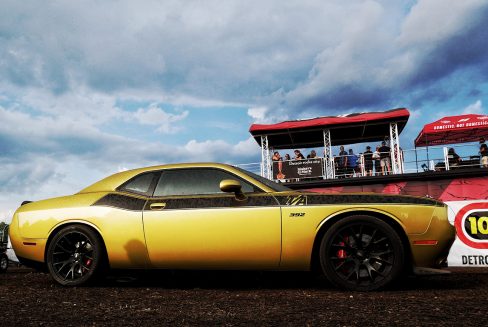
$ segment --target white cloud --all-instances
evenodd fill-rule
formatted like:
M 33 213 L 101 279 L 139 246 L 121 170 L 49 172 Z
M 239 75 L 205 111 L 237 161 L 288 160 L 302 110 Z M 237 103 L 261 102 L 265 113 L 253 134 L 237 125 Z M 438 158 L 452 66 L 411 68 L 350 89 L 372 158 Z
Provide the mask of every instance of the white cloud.
M 117 97 L 112 95 L 88 89 L 83 87 L 79 87 L 72 91 L 61 94 L 54 94 L 41 88 L 22 88 L 9 86 L 4 83 L 0 83 L 1 89 L 6 92 L 5 101 L 10 101 L 9 109 L 14 111 L 35 112 L 37 117 L 49 117 L 54 119 L 70 121 L 74 124 L 79 125 L 101 125 L 111 121 L 120 115 L 120 109 L 116 107 Z
M 260 147 L 256 141 L 253 137 L 250 137 L 246 140 L 238 142 L 235 146 L 234 145 L 232 151 L 233 155 L 237 158 L 243 158 L 240 160 L 245 160 L 250 157 L 252 157 L 257 158 L 260 153 Z
M 153 125 L 158 126 L 157 131 L 170 134 L 178 132 L 182 128 L 174 125 L 177 123 L 185 119 L 188 115 L 188 111 L 184 111 L 179 114 L 172 114 L 166 112 L 155 104 L 151 104 L 148 108 L 139 108 L 135 113 L 131 114 L 127 114 L 131 118 L 133 117 L 138 122 L 145 125 Z
M 247 112 L 249 116 L 253 119 L 254 123 L 263 124 L 268 124 L 275 123 L 283 121 L 288 120 L 288 116 L 285 110 L 280 108 L 272 108 L 264 106 L 259 106 L 257 107 L 253 107 L 249 108 Z
M 234 163 L 238 160 L 249 160 L 258 158 L 260 149 L 258 145 L 251 136 L 246 141 L 241 141 L 236 144 L 231 144 L 223 140 L 212 140 L 200 141 L 192 140 L 187 143 L 184 148 L 187 152 L 187 156 L 194 161 L 216 161 L 228 163 Z
M 419 46 L 433 48 L 439 43 L 455 34 L 462 32 L 461 30 L 470 25 L 471 16 L 486 5 L 486 1 L 482 0 L 466 0 L 462 1 L 454 0 L 420 0 L 412 9 L 410 13 L 403 22 L 401 34 L 397 40 L 397 44 L 406 47 Z M 416 47 L 412 49 L 418 50 Z
M 266 115 L 269 110 L 269 108 L 262 106 L 258 107 L 253 107 L 248 109 L 248 115 L 257 123 L 264 123 L 268 122 L 267 115 Z
M 9 209 L 5 210 L 0 210 L 0 222 L 4 222 L 8 224 L 10 224 L 14 211 L 14 209 Z M 3 207 L 2 202 L 0 199 L 0 207 Z
M 483 114 L 484 110 L 482 105 L 482 101 L 480 100 L 478 100 L 474 103 L 469 105 L 462 110 L 462 114 Z
M 31 156 L 28 161 L 22 162 L 4 159 L 0 161 L 0 165 L 2 168 L 0 171 L 0 176 L 1 190 L 10 195 L 26 192 L 35 192 L 42 186 L 45 181 L 54 178 L 59 178 L 59 175 L 49 158 L 43 158 L 35 157 L 35 162 Z

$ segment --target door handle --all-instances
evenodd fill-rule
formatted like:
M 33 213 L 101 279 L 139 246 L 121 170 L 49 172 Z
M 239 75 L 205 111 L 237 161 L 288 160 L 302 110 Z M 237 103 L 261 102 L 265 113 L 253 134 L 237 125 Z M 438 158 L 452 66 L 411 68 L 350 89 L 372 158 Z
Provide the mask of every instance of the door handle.
M 150 205 L 150 209 L 153 210 L 162 210 L 166 207 L 166 203 L 153 203 L 151 204 Z

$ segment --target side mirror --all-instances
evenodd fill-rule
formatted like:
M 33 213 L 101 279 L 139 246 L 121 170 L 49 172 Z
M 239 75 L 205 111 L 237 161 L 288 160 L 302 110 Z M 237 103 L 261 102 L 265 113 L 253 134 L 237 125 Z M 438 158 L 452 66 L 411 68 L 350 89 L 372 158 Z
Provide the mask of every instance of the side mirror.
M 227 179 L 226 180 L 222 180 L 220 183 L 220 190 L 227 193 L 234 192 L 237 200 L 245 200 L 246 198 L 242 191 L 242 186 L 239 181 L 235 180 Z

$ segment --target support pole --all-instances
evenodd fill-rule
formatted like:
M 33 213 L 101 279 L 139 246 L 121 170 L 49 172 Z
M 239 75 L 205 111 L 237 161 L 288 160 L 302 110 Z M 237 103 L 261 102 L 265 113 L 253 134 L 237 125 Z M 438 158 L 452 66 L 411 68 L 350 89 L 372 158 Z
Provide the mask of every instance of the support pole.
M 272 172 L 272 167 L 271 158 L 268 146 L 268 140 L 267 135 L 262 135 L 261 138 L 262 161 L 261 164 L 261 176 L 267 178 L 271 180 L 273 179 Z
M 415 158 L 416 166 L 416 170 L 417 174 L 419 172 L 418 161 L 417 147 L 415 145 Z
M 443 147 L 444 159 L 445 169 L 446 171 L 450 170 L 449 160 L 447 159 L 449 159 L 448 154 L 448 149 L 447 147 Z
M 426 146 L 427 162 L 427 166 L 430 171 L 430 165 L 429 148 L 429 144 L 427 138 L 427 134 L 425 134 L 425 142 Z
M 399 143 L 398 126 L 396 122 L 392 123 L 390 123 L 390 147 L 392 152 L 391 155 L 391 159 L 393 174 L 399 174 L 403 173 L 401 159 L 400 147 Z
M 323 175 L 325 179 L 334 179 L 335 177 L 335 171 L 333 163 L 333 159 L 331 145 L 331 141 L 330 130 L 328 129 L 324 129 L 323 131 L 324 145 L 324 170 Z

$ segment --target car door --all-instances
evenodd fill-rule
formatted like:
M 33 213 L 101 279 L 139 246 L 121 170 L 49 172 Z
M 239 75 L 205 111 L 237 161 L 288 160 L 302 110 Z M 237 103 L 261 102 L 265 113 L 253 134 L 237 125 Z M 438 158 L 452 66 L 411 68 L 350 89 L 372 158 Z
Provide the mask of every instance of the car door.
M 224 269 L 271 269 L 279 266 L 281 249 L 281 217 L 280 208 L 275 198 L 265 193 L 261 193 L 252 184 L 220 169 L 202 168 L 169 169 L 162 172 L 153 196 L 146 204 L 143 213 L 144 228 L 149 258 L 152 265 L 157 268 Z M 226 179 L 239 180 L 246 195 L 246 200 L 237 200 L 235 194 L 223 193 L 219 187 L 220 181 Z

